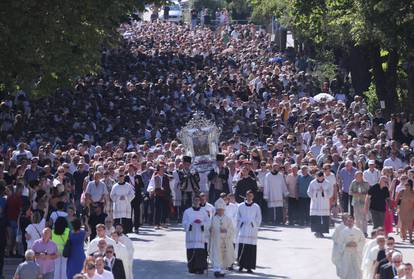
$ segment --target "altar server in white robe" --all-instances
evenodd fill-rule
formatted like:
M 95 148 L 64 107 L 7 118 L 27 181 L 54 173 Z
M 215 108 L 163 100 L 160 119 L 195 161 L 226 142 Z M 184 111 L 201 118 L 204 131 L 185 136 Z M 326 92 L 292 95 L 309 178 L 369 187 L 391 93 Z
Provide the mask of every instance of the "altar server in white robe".
M 127 248 L 124 244 L 121 243 L 119 239 L 119 235 L 117 232 L 113 232 L 111 236 L 112 236 L 112 238 L 115 242 L 114 246 L 116 253 L 116 258 L 121 259 L 123 263 L 124 268 L 126 277 L 126 279 L 134 279 L 133 275 L 132 264 L 133 259 L 131 258 Z
M 210 229 L 210 252 L 209 252 L 213 267 L 214 277 L 223 277 L 225 274 L 225 270 L 231 267 L 235 259 L 234 256 L 234 248 L 233 244 L 234 236 L 234 229 L 232 221 L 229 217 L 225 215 L 226 205 L 225 201 L 220 197 L 215 203 L 216 214 L 213 216 Z
M 209 230 L 210 224 L 210 218 L 205 210 L 201 210 L 200 205 L 200 197 L 195 195 L 192 206 L 184 211 L 182 223 L 186 234 L 187 264 L 189 272 L 197 274 L 203 274 L 207 267 L 207 252 L 205 246 L 206 234 Z
M 248 273 L 253 273 L 252 269 L 256 269 L 257 243 L 258 232 L 262 219 L 261 211 L 259 205 L 253 202 L 254 196 L 254 192 L 250 190 L 246 192 L 246 201 L 239 204 L 238 211 L 238 219 L 237 223 L 238 235 L 237 239 L 238 247 L 238 252 L 239 272 L 246 268 Z
M 280 165 L 278 163 L 274 163 L 272 167 L 272 171 L 266 174 L 264 181 L 264 187 L 263 198 L 267 201 L 267 205 L 270 210 L 268 216 L 271 216 L 272 223 L 279 225 L 283 224 L 283 199 L 288 196 L 288 192 L 285 178 L 283 173 L 279 172 Z
M 341 258 L 341 267 L 339 277 L 342 279 L 361 279 L 362 277 L 361 265 L 362 261 L 362 253 L 365 241 L 365 237 L 362 231 L 354 226 L 354 218 L 350 215 L 347 220 L 347 227 L 343 229 L 339 242 L 342 255 Z
M 227 194 L 227 195 L 224 199 L 226 203 L 226 206 L 225 215 L 229 217 L 232 221 L 234 229 L 236 229 L 237 223 L 238 208 L 238 204 L 236 202 L 235 204 L 235 199 L 234 194 L 230 193 L 231 194 Z
M 316 237 L 324 237 L 323 233 L 329 233 L 330 211 L 330 199 L 333 194 L 333 188 L 331 183 L 326 180 L 324 176 L 324 172 L 321 171 L 317 173 L 317 178 L 311 181 L 308 188 L 307 195 L 311 198 L 310 209 L 311 231 L 314 232 Z
M 342 232 L 346 226 L 347 218 L 350 216 L 347 214 L 343 214 L 342 217 L 342 223 L 336 227 L 334 233 L 332 237 L 333 242 L 332 257 L 332 261 L 333 263 L 336 267 L 336 272 L 339 277 L 341 265 L 341 255 L 342 257 L 340 246 L 339 240 L 340 240 Z
M 135 195 L 134 189 L 131 184 L 130 184 L 124 180 L 125 175 L 121 172 L 118 177 L 118 182 L 112 188 L 110 195 L 110 197 L 113 202 L 113 218 L 115 224 L 119 223 L 123 224 L 125 232 L 131 232 L 132 226 L 132 217 L 131 219 L 132 214 L 131 201 L 134 199 Z
M 134 248 L 133 244 L 131 240 L 127 235 L 123 234 L 123 228 L 122 224 L 117 224 L 115 229 L 119 236 L 119 242 L 126 246 L 128 252 L 129 260 L 128 265 L 129 263 L 129 268 L 131 272 L 131 276 L 134 276 L 132 275 L 133 269 L 133 262 L 134 252 Z

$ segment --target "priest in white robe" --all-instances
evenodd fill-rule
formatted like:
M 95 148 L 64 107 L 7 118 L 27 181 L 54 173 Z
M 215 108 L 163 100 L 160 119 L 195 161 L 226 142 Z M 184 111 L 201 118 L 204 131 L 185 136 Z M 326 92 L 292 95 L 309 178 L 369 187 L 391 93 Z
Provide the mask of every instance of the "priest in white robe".
M 115 243 L 113 239 L 106 235 L 106 231 L 105 226 L 104 224 L 97 224 L 96 227 L 97 237 L 90 241 L 90 242 L 87 248 L 86 255 L 88 256 L 92 255 L 97 252 L 99 252 L 98 243 L 100 239 L 105 239 L 107 245 L 114 245 Z
M 271 172 L 267 173 L 264 180 L 264 187 L 263 198 L 267 201 L 267 205 L 271 212 L 268 214 L 271 218 L 272 222 L 276 224 L 276 225 L 280 225 L 284 223 L 283 216 L 283 203 L 284 197 L 287 197 L 289 193 L 288 192 L 285 178 L 283 173 L 279 172 L 280 167 L 278 163 L 274 163 Z
M 343 229 L 339 242 L 340 248 L 342 253 L 341 260 L 341 267 L 339 277 L 342 279 L 361 279 L 362 277 L 361 265 L 362 261 L 362 253 L 365 241 L 365 237 L 362 231 L 354 226 L 354 218 L 350 215 L 347 221 L 347 227 Z
M 206 236 L 206 232 L 209 231 L 210 223 L 210 218 L 205 210 L 201 210 L 200 205 L 200 197 L 195 195 L 192 206 L 184 211 L 182 223 L 186 234 L 186 242 L 188 269 L 190 273 L 203 274 L 207 267 L 207 252 L 205 246 Z
M 233 244 L 234 234 L 234 229 L 232 221 L 229 217 L 225 215 L 226 205 L 225 201 L 220 197 L 215 203 L 216 214 L 213 216 L 210 229 L 210 250 L 209 254 L 212 262 L 213 270 L 215 277 L 221 277 L 225 275 L 225 270 L 231 267 L 235 259 L 234 256 L 234 248 Z
M 126 246 L 128 252 L 129 260 L 128 265 L 129 263 L 129 269 L 131 272 L 131 278 L 133 278 L 133 274 L 132 276 L 133 270 L 133 262 L 134 252 L 134 248 L 133 244 L 131 240 L 127 235 L 123 233 L 123 228 L 121 224 L 118 224 L 115 229 L 118 234 L 119 238 L 118 241 L 124 245 Z
M 385 232 L 383 228 L 384 227 L 378 227 L 377 229 L 373 229 L 371 233 L 371 235 L 372 239 L 367 241 L 366 242 L 363 249 L 362 268 L 363 271 L 365 268 L 364 263 L 366 263 L 368 259 L 369 252 L 372 251 L 370 250 L 376 246 L 377 246 L 377 242 L 376 237 L 380 236 L 384 236 Z
M 246 192 L 246 200 L 244 203 L 240 203 L 238 209 L 238 219 L 237 223 L 238 235 L 237 240 L 238 248 L 238 252 L 239 272 L 246 268 L 248 273 L 253 273 L 252 269 L 256 269 L 257 243 L 258 231 L 262 221 L 262 217 L 260 208 L 257 204 L 253 202 L 254 196 L 254 192 L 250 190 Z
M 341 260 L 342 252 L 340 248 L 340 244 L 339 241 L 341 237 L 341 234 L 344 228 L 346 228 L 347 220 L 349 216 L 348 214 L 343 214 L 342 217 L 342 223 L 336 227 L 334 233 L 332 237 L 333 243 L 332 256 L 331 258 L 333 263 L 336 267 L 336 272 L 339 277 L 340 274 L 341 264 Z
M 113 245 L 116 252 L 115 254 L 116 258 L 121 259 L 123 263 L 124 269 L 125 271 L 126 279 L 133 279 L 132 260 L 128 251 L 127 247 L 119 241 L 119 233 L 115 232 L 111 234 L 112 238 L 115 242 L 115 244 Z
M 376 245 L 368 251 L 366 257 L 363 258 L 362 265 L 361 264 L 362 272 L 362 278 L 365 279 L 370 279 L 374 278 L 376 266 L 380 250 L 385 258 L 385 245 L 386 241 L 384 236 L 380 235 L 378 235 L 375 240 L 376 240 L 377 245 Z
M 311 199 L 310 208 L 311 231 L 314 232 L 316 237 L 324 237 L 323 233 L 329 233 L 330 211 L 330 199 L 332 196 L 334 191 L 331 183 L 326 180 L 324 176 L 324 172 L 321 171 L 317 173 L 317 178 L 311 181 L 308 188 L 307 193 Z

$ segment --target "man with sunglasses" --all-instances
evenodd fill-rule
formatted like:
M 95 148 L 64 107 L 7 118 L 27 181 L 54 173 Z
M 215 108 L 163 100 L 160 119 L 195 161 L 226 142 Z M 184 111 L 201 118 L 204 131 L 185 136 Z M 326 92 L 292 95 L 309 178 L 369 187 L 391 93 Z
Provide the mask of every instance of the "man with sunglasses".
M 391 257 L 391 261 L 388 263 L 382 266 L 379 271 L 379 279 L 394 279 L 397 274 L 398 269 L 402 263 L 402 254 L 398 252 L 394 252 Z
M 105 270 L 111 271 L 115 279 L 126 279 L 126 276 L 124 266 L 122 260 L 118 259 L 114 253 L 114 249 L 113 245 L 108 245 L 106 249 L 104 260 L 105 264 Z

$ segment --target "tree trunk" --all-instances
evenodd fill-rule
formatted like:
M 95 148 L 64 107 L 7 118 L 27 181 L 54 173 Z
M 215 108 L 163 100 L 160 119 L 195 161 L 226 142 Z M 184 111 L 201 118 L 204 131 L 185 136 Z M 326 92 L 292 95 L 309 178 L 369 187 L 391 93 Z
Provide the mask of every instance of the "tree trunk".
M 373 45 L 370 54 L 373 71 L 373 75 L 375 83 L 376 88 L 376 92 L 379 102 L 384 101 L 385 105 L 385 111 L 388 115 L 394 112 L 397 107 L 398 103 L 398 98 L 396 89 L 397 81 L 397 77 L 398 53 L 396 50 L 391 50 L 386 61 L 381 57 L 380 48 L 378 45 Z M 388 62 L 388 68 L 385 72 L 381 64 L 384 62 Z
M 410 55 L 407 60 L 407 62 L 408 66 L 406 71 L 407 75 L 407 86 L 408 92 L 407 99 L 408 103 L 406 104 L 405 105 L 406 108 L 410 108 L 411 111 L 414 104 L 414 55 Z
M 348 61 L 350 62 L 348 66 L 351 73 L 352 80 L 352 84 L 356 95 L 362 95 L 363 92 L 367 91 L 371 83 L 370 64 L 368 53 L 369 51 L 367 47 L 361 46 L 351 46 L 349 57 Z

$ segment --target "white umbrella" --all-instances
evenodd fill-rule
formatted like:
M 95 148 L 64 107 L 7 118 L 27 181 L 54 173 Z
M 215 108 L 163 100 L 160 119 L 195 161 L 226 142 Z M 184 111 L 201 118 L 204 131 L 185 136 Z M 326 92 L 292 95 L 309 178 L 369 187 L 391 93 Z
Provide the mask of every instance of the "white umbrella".
M 314 101 L 319 102 L 323 101 L 321 100 L 329 101 L 334 100 L 334 97 L 332 95 L 325 93 L 321 93 L 317 94 L 317 95 L 313 97 Z

